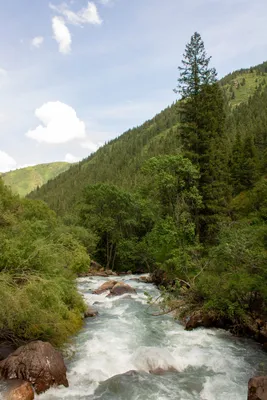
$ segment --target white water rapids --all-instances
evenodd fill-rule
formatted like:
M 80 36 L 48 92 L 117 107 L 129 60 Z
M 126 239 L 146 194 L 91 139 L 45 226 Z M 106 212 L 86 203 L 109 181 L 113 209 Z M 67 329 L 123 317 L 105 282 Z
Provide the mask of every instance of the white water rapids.
M 108 278 L 79 278 L 79 288 L 87 302 L 100 312 L 98 317 L 86 320 L 84 328 L 75 339 L 72 346 L 73 354 L 67 361 L 69 388 L 51 389 L 37 398 L 41 400 L 151 400 L 165 400 L 169 399 L 186 400 L 247 400 L 247 385 L 249 378 L 256 374 L 264 374 L 267 364 L 267 354 L 263 352 L 257 344 L 249 340 L 235 338 L 229 333 L 219 330 L 198 329 L 190 332 L 185 331 L 181 325 L 170 316 L 152 316 L 153 309 L 147 307 L 147 299 L 144 291 L 156 298 L 159 293 L 155 286 L 130 280 L 133 276 L 119 277 L 137 289 L 137 295 L 107 298 L 105 293 L 101 295 L 93 295 L 92 291 L 100 286 Z M 178 372 L 168 372 L 162 375 L 149 374 L 149 370 L 159 367 L 167 369 L 173 366 Z M 131 370 L 137 371 L 130 374 L 124 374 Z

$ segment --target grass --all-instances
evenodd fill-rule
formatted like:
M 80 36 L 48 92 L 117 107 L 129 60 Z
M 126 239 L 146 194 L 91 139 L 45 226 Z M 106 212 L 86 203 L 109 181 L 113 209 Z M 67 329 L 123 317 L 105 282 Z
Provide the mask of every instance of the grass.
M 248 71 L 239 74 L 232 79 L 225 85 L 222 86 L 230 102 L 230 105 L 234 107 L 237 106 L 243 102 L 247 102 L 250 96 L 252 96 L 255 92 L 261 85 L 262 88 L 267 85 L 267 73 L 258 74 L 254 69 L 252 72 Z
M 68 169 L 71 164 L 64 162 L 56 162 L 54 163 L 42 164 L 19 169 L 5 173 L 2 177 L 4 181 L 5 185 L 11 187 L 12 191 L 18 194 L 23 197 L 38 187 L 40 187 L 49 181 Z

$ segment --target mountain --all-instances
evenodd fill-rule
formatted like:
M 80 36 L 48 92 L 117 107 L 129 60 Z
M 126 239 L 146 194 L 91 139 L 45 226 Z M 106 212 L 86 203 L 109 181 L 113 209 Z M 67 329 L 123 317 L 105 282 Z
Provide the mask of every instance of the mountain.
M 63 172 L 70 168 L 71 164 L 64 162 L 53 162 L 55 163 L 41 164 L 37 165 L 19 169 L 2 174 L 3 181 L 6 185 L 11 187 L 12 191 L 17 193 L 22 196 L 25 196 L 32 191 L 39 188 L 50 180 L 56 177 Z
M 127 189 L 133 189 L 138 185 L 140 168 L 144 161 L 154 156 L 166 154 L 178 154 L 181 148 L 180 144 L 179 123 L 179 102 L 176 102 L 151 119 L 140 126 L 129 130 L 117 138 L 111 141 L 96 152 L 77 164 L 72 166 L 66 171 L 44 185 L 40 189 L 32 192 L 29 197 L 35 199 L 41 199 L 47 202 L 49 206 L 60 214 L 68 213 L 79 200 L 85 186 L 89 184 L 100 183 L 111 183 Z M 263 137 L 267 123 L 267 110 L 265 106 L 267 98 L 267 87 L 266 83 L 267 73 L 267 62 L 257 66 L 233 72 L 225 77 L 219 82 L 228 101 L 227 116 L 227 133 L 229 141 L 229 154 L 237 132 L 243 137 L 248 134 L 259 135 L 261 131 Z M 260 137 L 259 143 L 266 138 Z

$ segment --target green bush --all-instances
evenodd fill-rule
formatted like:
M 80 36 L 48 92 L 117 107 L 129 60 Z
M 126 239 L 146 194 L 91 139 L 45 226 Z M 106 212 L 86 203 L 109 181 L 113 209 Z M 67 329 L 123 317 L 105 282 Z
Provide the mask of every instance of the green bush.
M 61 345 L 81 327 L 83 319 L 84 303 L 76 288 L 75 279 L 76 274 L 87 271 L 90 267 L 90 256 L 78 236 L 82 236 L 80 231 L 74 235 L 71 234 L 71 228 L 64 226 L 52 211 L 42 201 L 21 200 L 7 189 L 0 180 L 0 209 L 1 213 L 0 226 L 0 341 L 11 341 L 19 344 L 29 340 L 39 339 L 48 341 L 57 346 Z

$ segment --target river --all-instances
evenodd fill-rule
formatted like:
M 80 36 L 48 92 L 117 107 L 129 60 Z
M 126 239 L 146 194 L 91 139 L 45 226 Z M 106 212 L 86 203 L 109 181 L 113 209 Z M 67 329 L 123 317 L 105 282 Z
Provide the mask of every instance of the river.
M 87 319 L 84 328 L 75 339 L 69 350 L 73 354 L 67 361 L 70 388 L 51 389 L 37 398 L 41 400 L 97 400 L 165 400 L 169 399 L 186 400 L 247 400 L 247 385 L 249 378 L 256 374 L 266 373 L 267 356 L 256 343 L 249 340 L 237 338 L 222 330 L 199 329 L 188 332 L 170 316 L 151 316 L 152 310 L 148 307 L 145 292 L 157 298 L 159 291 L 152 285 L 134 281 L 133 276 L 119 277 L 137 289 L 137 295 L 107 298 L 105 293 L 101 295 L 93 295 L 92 290 L 97 288 L 108 278 L 92 277 L 79 279 L 78 285 L 86 301 L 99 311 L 99 317 Z M 163 375 L 150 374 L 149 370 L 159 368 L 174 367 L 178 372 L 168 372 Z M 131 370 L 137 371 L 130 374 L 124 374 Z

